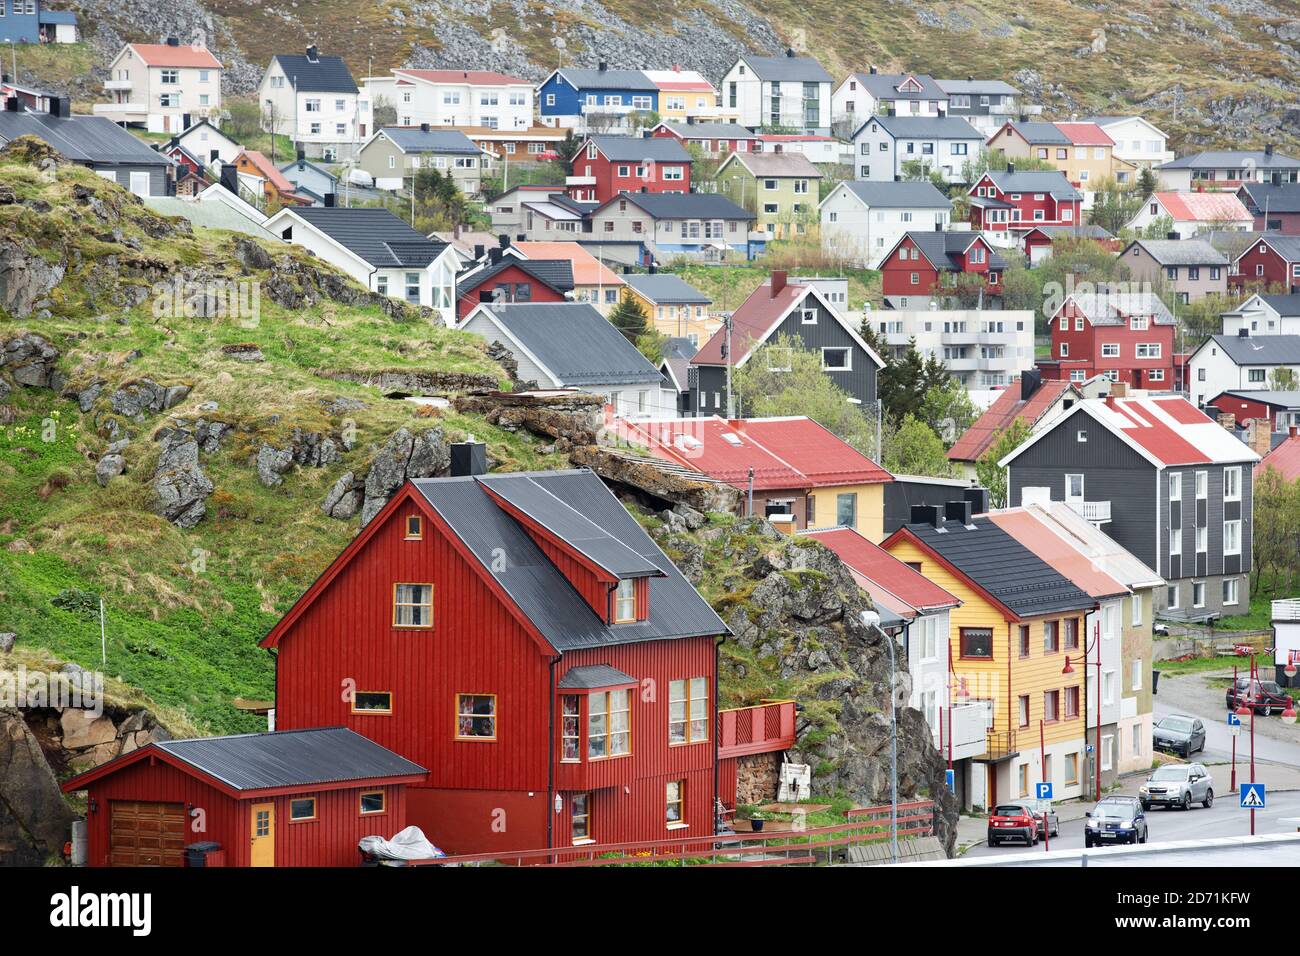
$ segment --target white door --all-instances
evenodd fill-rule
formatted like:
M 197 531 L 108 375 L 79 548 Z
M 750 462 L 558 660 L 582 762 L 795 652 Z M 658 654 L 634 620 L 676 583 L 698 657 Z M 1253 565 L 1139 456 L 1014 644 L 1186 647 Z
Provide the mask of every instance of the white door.
M 1084 475 L 1080 474 L 1067 474 L 1065 477 L 1065 500 L 1067 503 L 1076 502 L 1082 502 L 1084 499 Z
M 150 174 L 147 172 L 136 172 L 134 171 L 130 173 L 130 191 L 137 196 L 150 196 Z

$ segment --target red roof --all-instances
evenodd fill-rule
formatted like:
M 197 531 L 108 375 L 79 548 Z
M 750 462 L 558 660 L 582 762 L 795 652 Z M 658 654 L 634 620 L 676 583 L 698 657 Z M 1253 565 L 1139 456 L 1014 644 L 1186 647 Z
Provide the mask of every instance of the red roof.
M 1158 192 L 1153 195 L 1176 221 L 1201 221 L 1220 222 L 1253 221 L 1253 217 L 1235 193 L 1223 191 L 1185 192 Z
M 1075 146 L 1114 146 L 1114 141 L 1098 124 L 1090 122 L 1058 122 L 1054 124 Z
M 458 83 L 470 85 L 531 85 L 529 81 L 493 71 L 481 71 L 404 69 L 394 72 L 399 76 L 408 76 L 434 83 Z
M 754 419 L 729 422 L 717 416 L 691 419 L 621 421 L 617 427 L 631 441 L 644 443 L 653 454 L 742 489 L 747 488 L 752 467 L 755 490 L 792 489 L 885 482 L 893 477 L 876 463 L 812 420 L 805 418 Z
M 129 45 L 147 66 L 156 67 L 192 67 L 221 69 L 222 65 L 206 47 L 184 44 L 176 46 L 165 44 L 144 44 L 136 43 Z
M 284 176 L 268 158 L 258 151 L 245 149 L 241 152 L 258 171 L 260 175 L 271 183 L 278 193 L 285 195 L 295 195 L 296 186 Z
M 729 363 L 734 365 L 748 355 L 750 350 L 803 295 L 807 287 L 791 281 L 773 297 L 770 279 L 763 282 L 740 306 L 732 315 L 731 351 Z M 691 360 L 691 364 L 728 365 L 721 352 L 726 339 L 725 325 L 711 337 Z
M 1039 420 L 1062 394 L 1073 386 L 1066 380 L 1044 380 L 1026 401 L 1021 401 L 1021 382 L 1013 381 L 994 402 L 958 439 L 948 451 L 947 458 L 956 461 L 977 461 L 993 446 L 1015 419 L 1022 418 L 1031 426 Z
M 1291 436 L 1270 451 L 1254 468 L 1254 477 L 1258 481 L 1269 467 L 1277 470 L 1286 481 L 1293 482 L 1300 478 L 1300 437 Z
M 834 552 L 849 568 L 861 587 L 871 595 L 873 600 L 900 615 L 909 618 L 922 611 L 957 606 L 960 600 L 891 554 L 849 527 L 803 532 Z

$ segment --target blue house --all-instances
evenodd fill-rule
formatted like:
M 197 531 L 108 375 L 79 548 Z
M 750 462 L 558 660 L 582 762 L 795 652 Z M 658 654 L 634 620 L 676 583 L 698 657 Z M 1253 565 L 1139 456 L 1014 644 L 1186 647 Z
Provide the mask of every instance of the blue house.
M 70 11 L 58 11 L 46 10 L 40 0 L 0 0 L 0 42 L 29 43 L 54 42 L 67 43 L 76 42 L 77 15 Z
M 659 107 L 659 89 L 641 70 L 610 70 L 606 62 L 601 61 L 597 69 L 560 68 L 551 73 L 536 90 L 542 124 L 550 126 L 565 126 L 574 128 L 578 133 L 626 131 L 629 127 L 628 119 L 633 113 L 657 111 Z

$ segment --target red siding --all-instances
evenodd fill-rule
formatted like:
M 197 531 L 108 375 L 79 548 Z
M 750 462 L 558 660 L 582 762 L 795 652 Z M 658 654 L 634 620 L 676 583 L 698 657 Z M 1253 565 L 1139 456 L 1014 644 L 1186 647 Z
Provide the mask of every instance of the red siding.
M 917 259 L 911 259 L 910 254 L 916 243 L 906 236 L 888 256 L 882 266 L 882 290 L 884 294 L 894 296 L 928 296 L 945 292 L 940 283 L 940 272 L 919 250 Z M 982 240 L 969 250 L 964 257 L 959 271 L 963 273 L 980 273 L 1000 276 L 1000 272 L 989 272 L 989 260 L 994 250 Z M 1000 278 L 986 285 L 990 295 L 1001 295 Z M 976 245 L 984 250 L 984 262 L 973 262 L 973 256 Z M 905 261 L 900 257 L 905 249 L 910 257 Z M 917 274 L 917 283 L 913 285 L 911 278 L 913 273 Z M 946 273 L 957 271 L 945 268 Z
M 517 284 L 524 283 L 530 287 L 531 297 L 528 301 L 536 303 L 561 303 L 567 301 L 562 293 L 551 288 L 519 268 L 511 267 L 493 275 L 483 283 L 467 290 L 460 298 L 458 304 L 458 317 L 464 319 L 480 302 L 480 291 L 492 292 L 498 284 L 510 283 L 512 287 Z M 507 301 L 512 301 L 508 296 Z
M 1250 420 L 1267 419 L 1270 425 L 1270 430 L 1276 430 L 1276 407 L 1256 401 L 1222 393 L 1209 403 L 1218 408 L 1221 412 L 1235 414 L 1237 424 Z
M 1076 329 L 1076 319 L 1080 317 L 1072 301 L 1068 301 L 1054 315 L 1050 323 L 1052 344 L 1050 359 L 1062 362 L 1062 377 L 1067 377 L 1069 369 L 1082 369 L 1087 377 L 1114 369 L 1119 372 L 1119 380 L 1142 388 L 1171 389 L 1175 387 L 1174 368 L 1175 339 L 1173 326 L 1150 324 L 1146 330 L 1134 331 L 1128 324 L 1096 327 L 1084 316 L 1082 330 Z M 1137 343 L 1158 343 L 1161 347 L 1160 358 L 1136 358 Z M 1103 356 L 1102 345 L 1118 344 L 1119 356 Z M 1164 369 L 1164 380 L 1152 380 L 1149 373 L 1154 369 Z M 1061 317 L 1067 319 L 1067 329 L 1061 330 Z M 1068 347 L 1068 353 L 1063 356 L 1061 349 L 1063 344 Z
M 1238 290 L 1249 287 L 1267 291 L 1277 287 L 1286 292 L 1300 291 L 1300 262 L 1288 262 L 1269 244 L 1257 241 L 1235 261 L 1236 270 L 1228 276 L 1229 285 Z
M 588 157 L 585 148 L 576 155 L 571 164 L 571 175 L 576 176 L 592 176 L 595 180 L 594 184 L 569 187 L 569 194 L 572 198 L 583 201 L 605 202 L 621 192 L 684 193 L 689 192 L 691 183 L 691 164 L 688 160 L 661 163 L 649 162 L 642 164 L 643 176 L 637 176 L 637 162 L 612 162 L 599 152 L 594 159 Z M 683 168 L 683 177 L 679 180 L 662 179 L 664 166 Z M 626 168 L 628 175 L 620 175 L 621 168 Z

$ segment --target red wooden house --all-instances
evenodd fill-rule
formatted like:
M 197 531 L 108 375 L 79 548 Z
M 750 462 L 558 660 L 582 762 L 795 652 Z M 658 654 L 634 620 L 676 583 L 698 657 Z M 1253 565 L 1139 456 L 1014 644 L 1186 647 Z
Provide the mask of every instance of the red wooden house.
M 64 792 L 87 790 L 88 866 L 184 866 L 186 845 L 209 841 L 219 846 L 206 865 L 245 866 L 350 866 L 359 864 L 358 841 L 368 835 L 392 836 L 406 827 L 406 786 L 424 780 L 425 769 L 341 726 L 306 730 L 155 742 L 110 761 L 63 783 Z
M 724 157 L 732 152 L 754 151 L 760 137 L 744 127 L 733 123 L 694 123 L 662 122 L 651 130 L 650 136 L 671 138 L 686 146 L 694 145 L 708 155 Z
M 882 260 L 882 289 L 885 296 L 939 296 L 952 292 L 959 274 L 985 275 L 985 295 L 992 298 L 1001 298 L 1001 278 L 1007 263 L 978 231 L 939 232 L 916 231 L 906 233 Z
M 690 191 L 692 157 L 679 141 L 671 137 L 637 137 L 613 135 L 591 135 L 584 141 L 571 162 L 571 174 L 566 181 L 570 199 L 604 203 L 618 194 L 630 192 L 685 193 Z
M 1054 313 L 1050 322 L 1052 340 L 1051 359 L 1039 363 L 1045 377 L 1081 382 L 1100 374 L 1138 388 L 1169 390 L 1179 387 L 1175 375 L 1175 344 L 1176 322 L 1171 312 L 1155 293 L 1103 289 L 1096 294 L 1071 294 Z
M 994 232 L 1019 232 L 1043 225 L 1074 225 L 1081 221 L 1082 194 L 1072 186 L 1063 173 L 1054 171 L 1016 171 L 1013 163 L 1004 171 L 987 170 L 969 189 L 972 229 Z
M 1300 293 L 1300 236 L 1266 234 L 1261 236 L 1235 258 L 1228 279 L 1229 286 L 1238 291 L 1250 287 L 1268 291 L 1277 289 L 1290 294 Z
M 212 181 L 201 161 L 178 143 L 172 143 L 164 148 L 163 152 L 173 161 L 173 175 L 176 186 L 176 196 L 194 196 L 208 186 Z
M 1300 235 L 1300 182 L 1279 183 L 1243 183 L 1237 192 L 1237 196 L 1254 218 L 1254 232 L 1275 232 L 1292 236 Z
M 523 259 L 512 253 L 503 254 L 499 248 L 488 250 L 492 257 L 457 278 L 457 317 L 462 320 L 481 303 L 560 303 L 569 301 L 574 288 L 572 265 L 570 260 Z
M 717 790 L 717 645 L 727 627 L 595 475 L 585 470 L 453 477 L 408 482 L 261 643 L 277 651 L 277 725 L 287 728 L 340 723 L 431 769 L 427 779 L 407 791 L 408 819 L 448 852 L 477 852 L 661 839 L 677 833 L 712 834 Z M 793 705 L 788 736 L 757 741 L 770 752 L 793 744 Z

